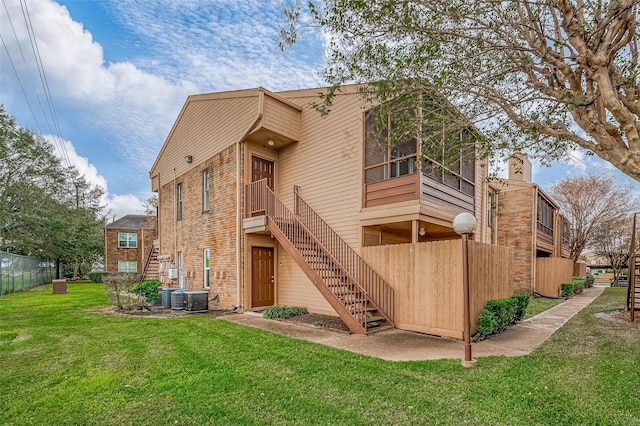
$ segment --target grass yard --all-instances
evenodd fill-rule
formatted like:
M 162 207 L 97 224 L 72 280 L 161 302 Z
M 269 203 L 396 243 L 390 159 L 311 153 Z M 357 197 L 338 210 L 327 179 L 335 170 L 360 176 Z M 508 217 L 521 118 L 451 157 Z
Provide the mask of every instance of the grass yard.
M 525 312 L 524 319 L 529 318 L 534 316 L 555 306 L 565 301 L 564 299 L 552 299 L 540 297 L 532 297 L 529 299 L 529 303 Z
M 640 325 L 611 322 L 595 317 L 594 313 L 623 307 L 625 289 L 611 288 L 569 322 L 531 355 L 517 358 L 496 357 L 479 358 L 477 370 L 462 369 L 459 360 L 412 362 L 388 362 L 233 324 L 208 316 L 198 315 L 169 318 L 119 317 L 96 312 L 109 302 L 101 284 L 70 284 L 67 295 L 53 295 L 50 284 L 31 291 L 0 297 L 0 425 L 277 425 L 282 424 L 351 425 L 502 424 L 525 425 L 640 425 Z

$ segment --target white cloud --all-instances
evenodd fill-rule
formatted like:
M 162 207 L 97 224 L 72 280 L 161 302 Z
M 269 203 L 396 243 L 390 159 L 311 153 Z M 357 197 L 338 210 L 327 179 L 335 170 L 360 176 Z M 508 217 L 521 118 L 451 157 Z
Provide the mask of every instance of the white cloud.
M 104 212 L 108 214 L 110 219 L 122 217 L 127 214 L 142 214 L 144 210 L 143 205 L 143 201 L 137 195 L 131 194 L 118 195 L 109 193 L 107 181 L 103 176 L 99 174 L 95 166 L 89 162 L 88 158 L 82 156 L 77 153 L 72 143 L 63 139 L 62 144 L 56 137 L 49 135 L 44 135 L 45 139 L 54 146 L 54 152 L 66 165 L 66 159 L 68 158 L 70 165 L 76 168 L 81 175 L 92 185 L 102 188 L 104 192 L 100 203 L 105 206 Z M 62 152 L 63 148 L 65 152 Z

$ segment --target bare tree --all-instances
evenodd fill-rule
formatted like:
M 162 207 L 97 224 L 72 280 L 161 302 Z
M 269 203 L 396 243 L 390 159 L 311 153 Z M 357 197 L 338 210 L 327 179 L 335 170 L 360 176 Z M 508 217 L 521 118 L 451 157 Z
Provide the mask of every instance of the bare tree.
M 623 267 L 629 264 L 628 263 L 630 252 L 631 240 L 632 222 L 631 217 L 628 216 L 615 220 L 610 221 L 599 224 L 593 234 L 591 245 L 594 249 L 595 253 L 606 258 L 610 263 L 615 277 L 610 285 L 614 286 L 618 285 L 620 273 Z
M 638 204 L 638 200 L 631 188 L 620 184 L 608 173 L 597 175 L 593 174 L 576 177 L 568 177 L 554 184 L 548 192 L 560 207 L 561 212 L 570 223 L 570 256 L 576 263 L 584 248 L 592 242 L 595 232 L 599 229 L 604 230 L 608 226 L 613 226 L 628 216 L 630 212 L 636 211 Z
M 487 154 L 519 148 L 542 161 L 566 156 L 566 149 L 579 146 L 597 155 L 636 180 L 640 180 L 640 94 L 637 27 L 640 0 L 529 0 L 509 1 L 487 0 L 326 0 L 303 7 L 296 3 L 284 11 L 287 21 L 281 29 L 281 47 L 286 48 L 306 32 L 321 28 L 327 39 L 325 65 L 321 74 L 331 86 L 321 97 L 321 106 L 328 111 L 334 94 L 346 83 L 369 83 L 362 88 L 365 95 L 381 102 L 409 93 L 438 92 L 483 131 L 491 142 Z

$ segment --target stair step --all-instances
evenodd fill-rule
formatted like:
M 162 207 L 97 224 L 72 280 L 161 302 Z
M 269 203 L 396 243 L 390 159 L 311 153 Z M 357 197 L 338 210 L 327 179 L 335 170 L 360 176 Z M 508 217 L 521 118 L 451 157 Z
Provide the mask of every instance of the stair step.
M 380 326 L 376 326 L 369 328 L 367 328 L 367 334 L 371 334 L 380 332 L 393 329 L 393 327 L 389 325 L 378 325 Z

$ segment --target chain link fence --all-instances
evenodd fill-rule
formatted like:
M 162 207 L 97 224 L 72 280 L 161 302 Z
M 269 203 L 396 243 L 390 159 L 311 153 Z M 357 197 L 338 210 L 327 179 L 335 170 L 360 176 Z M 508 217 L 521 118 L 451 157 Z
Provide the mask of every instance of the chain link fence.
M 44 261 L 26 256 L 12 254 L 10 253 L 0 252 L 0 295 L 20 291 L 46 283 L 50 283 L 55 277 L 55 266 L 54 262 Z

